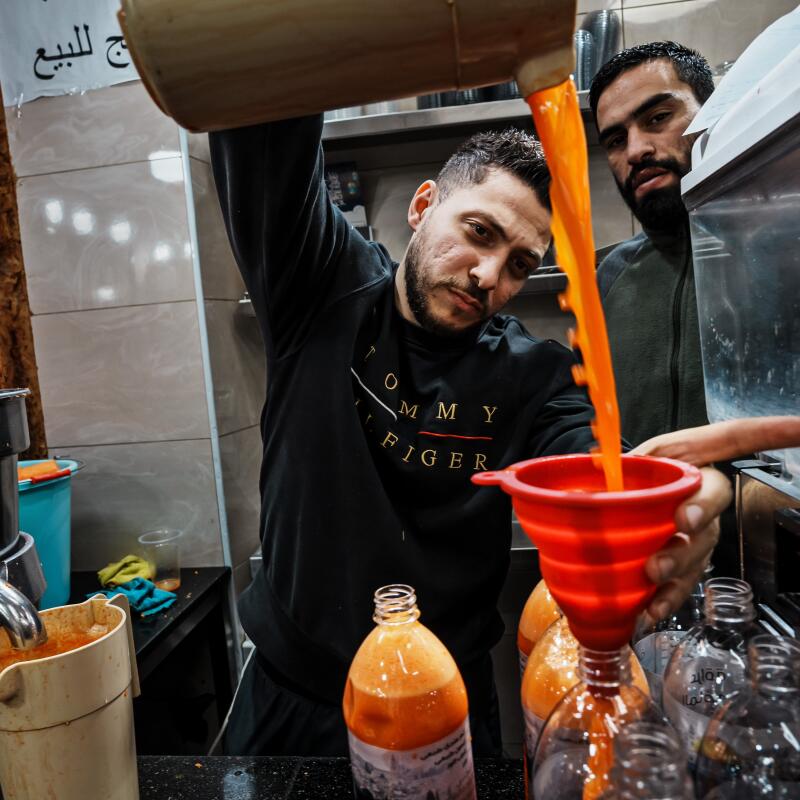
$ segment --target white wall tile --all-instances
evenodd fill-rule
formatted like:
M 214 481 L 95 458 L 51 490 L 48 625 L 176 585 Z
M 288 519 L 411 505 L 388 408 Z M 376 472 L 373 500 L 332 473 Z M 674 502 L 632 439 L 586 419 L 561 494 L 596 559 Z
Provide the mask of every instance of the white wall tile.
M 435 178 L 441 167 L 439 162 L 371 171 L 361 173 L 368 220 L 373 229 L 373 237 L 387 248 L 394 261 L 401 261 L 412 233 L 407 221 L 408 207 L 415 191 L 425 179 Z
M 624 0 L 578 0 L 577 5 L 577 13 L 582 14 L 595 11 L 604 10 L 621 10 Z
M 677 2 L 696 2 L 696 0 L 622 0 L 622 8 L 627 11 L 628 9 L 643 6 L 649 6 L 659 4 Z
M 250 566 L 249 562 L 246 560 L 233 568 L 233 580 L 234 590 L 237 597 L 250 585 L 252 579 L 251 577 Z
M 183 530 L 181 553 L 184 566 L 207 566 L 223 564 L 216 493 L 209 439 L 188 441 L 62 448 L 52 448 L 52 454 L 72 457 L 84 462 L 86 466 L 72 478 L 72 569 L 96 570 L 137 550 L 137 536 L 158 526 Z
M 210 155 L 208 137 L 208 133 L 197 133 L 187 132 L 189 151 L 191 157 L 210 164 Z
M 505 307 L 504 312 L 518 317 L 532 335 L 542 339 L 553 339 L 567 345 L 567 329 L 574 326 L 574 319 L 571 314 L 567 314 L 561 311 L 558 304 L 556 293 L 518 295 Z
M 195 302 L 185 302 L 34 316 L 32 321 L 48 442 L 54 447 L 209 437 L 209 430 L 196 307 Z
M 238 565 L 246 561 L 260 547 L 260 506 L 259 479 L 263 450 L 259 425 L 241 431 L 220 437 L 220 448 L 227 518 L 233 565 Z
M 245 287 L 234 258 L 225 227 L 210 166 L 205 162 L 190 158 L 190 164 L 198 239 L 199 255 L 204 297 L 208 299 L 221 300 L 237 300 L 242 297 Z
M 5 108 L 13 166 L 19 176 L 146 160 L 180 153 L 177 124 L 159 110 L 139 81 L 135 81 L 81 94 L 41 98 L 20 106 L 19 112 L 13 107 Z
M 266 392 L 266 365 L 264 349 L 256 319 L 241 314 L 238 301 L 207 301 L 205 305 L 209 346 L 218 430 L 221 436 L 259 423 Z
M 595 248 L 599 249 L 627 239 L 631 237 L 631 213 L 621 196 L 611 173 L 604 150 L 598 146 L 589 146 L 589 173 L 592 213 L 593 232 Z
M 179 157 L 21 178 L 18 183 L 21 234 L 31 308 L 34 314 L 194 299 L 195 293 L 181 161 Z
M 749 0 L 684 0 L 680 2 L 673 2 L 634 8 L 627 8 L 624 13 L 624 38 L 626 47 L 656 40 L 671 39 L 698 50 L 712 67 L 723 62 L 736 59 L 759 33 L 776 19 L 796 7 L 796 0 L 770 0 L 766 2 L 753 2 Z

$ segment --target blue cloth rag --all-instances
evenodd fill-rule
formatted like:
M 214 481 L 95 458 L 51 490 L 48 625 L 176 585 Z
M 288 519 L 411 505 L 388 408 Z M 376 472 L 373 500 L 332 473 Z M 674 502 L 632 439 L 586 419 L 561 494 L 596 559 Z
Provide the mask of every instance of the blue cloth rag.
M 102 593 L 110 598 L 120 593 L 126 596 L 132 609 L 138 612 L 144 617 L 158 613 L 165 610 L 171 606 L 177 598 L 176 593 L 158 589 L 151 581 L 138 577 L 114 588 L 98 590 L 87 595 L 88 598 Z

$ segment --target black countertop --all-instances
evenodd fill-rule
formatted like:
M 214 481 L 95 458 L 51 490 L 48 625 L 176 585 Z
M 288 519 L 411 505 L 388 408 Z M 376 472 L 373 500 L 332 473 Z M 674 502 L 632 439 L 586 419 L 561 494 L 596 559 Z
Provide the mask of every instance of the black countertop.
M 140 800 L 353 800 L 349 760 L 342 758 L 271 758 L 227 757 L 139 756 Z M 478 800 L 521 800 L 524 795 L 522 762 L 518 760 L 480 759 L 475 763 Z

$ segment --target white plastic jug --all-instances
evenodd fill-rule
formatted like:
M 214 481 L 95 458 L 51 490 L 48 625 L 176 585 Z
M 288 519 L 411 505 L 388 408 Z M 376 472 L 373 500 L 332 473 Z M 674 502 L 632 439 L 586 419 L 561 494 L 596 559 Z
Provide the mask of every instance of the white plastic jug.
M 0 672 L 0 786 L 6 800 L 139 800 L 132 699 L 140 693 L 128 602 L 122 594 L 109 600 L 101 594 L 81 604 L 58 607 L 41 613 L 51 640 L 63 633 L 85 632 L 97 624 L 107 627 L 107 633 L 82 647 L 54 656 L 14 663 Z M 11 648 L 5 631 L 0 631 L 0 656 Z

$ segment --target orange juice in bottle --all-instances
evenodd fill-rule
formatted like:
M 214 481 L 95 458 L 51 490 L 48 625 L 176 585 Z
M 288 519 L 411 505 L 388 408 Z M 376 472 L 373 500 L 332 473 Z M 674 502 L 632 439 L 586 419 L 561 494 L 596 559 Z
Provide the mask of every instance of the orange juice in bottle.
M 579 644 L 571 632 L 566 617 L 562 617 L 549 627 L 534 648 L 529 658 L 522 682 L 521 697 L 525 728 L 525 775 L 530 777 L 535 751 L 541 731 L 554 706 L 578 683 Z M 631 652 L 630 663 L 632 683 L 645 694 L 649 694 L 647 679 L 637 658 Z
M 344 717 L 348 730 L 350 757 L 356 798 L 423 799 L 430 797 L 472 800 L 476 798 L 466 690 L 455 661 L 438 638 L 418 621 L 419 616 L 414 589 L 405 585 L 392 585 L 376 590 L 374 619 L 377 625 L 360 646 L 350 667 L 343 702 Z
M 538 582 L 528 598 L 521 615 L 518 629 L 517 640 L 520 669 L 520 676 L 524 675 L 526 665 L 533 648 L 549 627 L 561 617 L 561 612 L 551 594 L 543 578 Z

